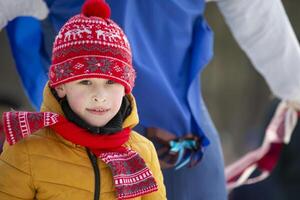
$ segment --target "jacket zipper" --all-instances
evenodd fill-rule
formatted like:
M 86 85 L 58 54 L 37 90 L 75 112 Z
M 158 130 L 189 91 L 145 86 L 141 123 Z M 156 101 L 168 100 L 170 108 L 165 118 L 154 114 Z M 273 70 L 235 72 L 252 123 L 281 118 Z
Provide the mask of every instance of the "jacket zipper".
M 95 183 L 94 196 L 94 200 L 100 200 L 100 173 L 98 165 L 98 159 L 91 151 L 87 149 L 87 153 L 90 160 L 92 164 L 94 172 L 95 178 Z

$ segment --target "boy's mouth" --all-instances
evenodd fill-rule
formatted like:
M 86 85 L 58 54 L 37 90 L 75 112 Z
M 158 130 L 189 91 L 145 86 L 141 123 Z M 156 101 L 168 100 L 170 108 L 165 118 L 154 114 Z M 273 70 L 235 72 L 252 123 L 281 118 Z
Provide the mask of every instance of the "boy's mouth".
M 110 109 L 100 108 L 87 108 L 86 110 L 91 113 L 97 115 L 102 115 L 108 112 Z

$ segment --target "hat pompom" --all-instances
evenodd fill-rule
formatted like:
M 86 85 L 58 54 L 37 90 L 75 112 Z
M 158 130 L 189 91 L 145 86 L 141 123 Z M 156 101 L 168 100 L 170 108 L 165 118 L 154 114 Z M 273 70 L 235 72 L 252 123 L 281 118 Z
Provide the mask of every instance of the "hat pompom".
M 82 12 L 85 16 L 89 17 L 94 16 L 104 18 L 102 19 L 110 18 L 110 15 L 111 13 L 109 5 L 104 1 L 106 0 L 86 0 L 82 7 Z

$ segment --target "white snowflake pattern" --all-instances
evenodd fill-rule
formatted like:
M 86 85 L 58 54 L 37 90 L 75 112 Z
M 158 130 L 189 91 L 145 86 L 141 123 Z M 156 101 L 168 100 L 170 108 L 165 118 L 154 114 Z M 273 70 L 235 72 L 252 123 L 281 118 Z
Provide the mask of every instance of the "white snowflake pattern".
M 114 66 L 115 71 L 118 72 L 122 71 L 122 68 L 120 66 L 116 65 L 117 66 Z
M 80 63 L 76 63 L 74 66 L 75 69 L 80 69 L 85 65 L 81 63 Z

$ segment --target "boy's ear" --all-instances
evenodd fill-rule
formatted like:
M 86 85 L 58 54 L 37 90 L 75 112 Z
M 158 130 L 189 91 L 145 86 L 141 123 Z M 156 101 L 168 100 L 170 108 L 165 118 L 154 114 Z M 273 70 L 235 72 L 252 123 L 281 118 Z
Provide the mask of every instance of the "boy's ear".
M 57 95 L 61 98 L 65 97 L 66 93 L 65 86 L 66 85 L 62 84 L 58 86 L 57 86 L 54 88 L 57 93 Z

